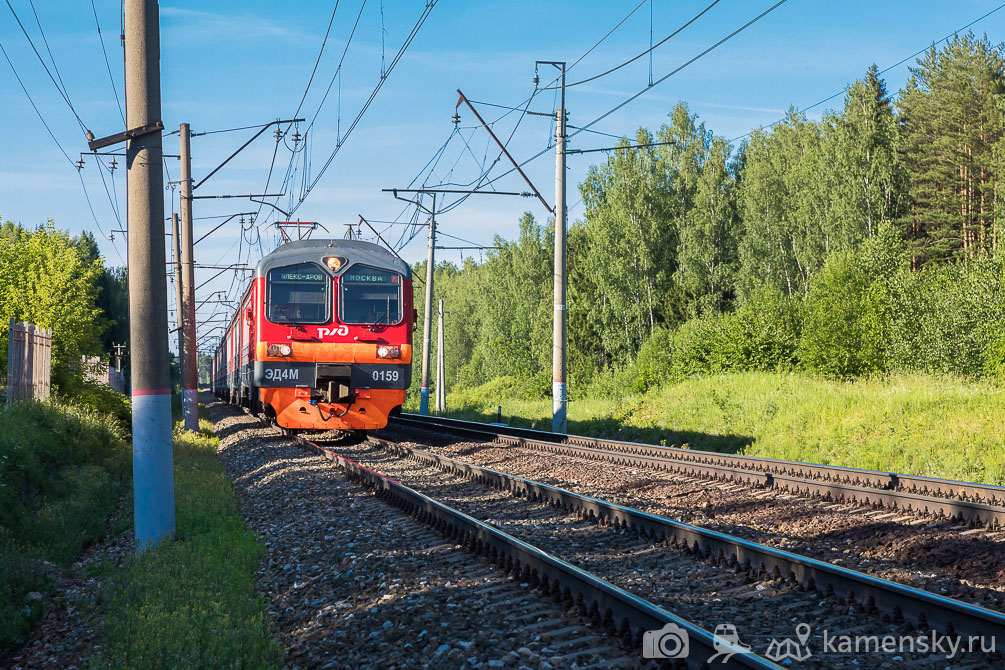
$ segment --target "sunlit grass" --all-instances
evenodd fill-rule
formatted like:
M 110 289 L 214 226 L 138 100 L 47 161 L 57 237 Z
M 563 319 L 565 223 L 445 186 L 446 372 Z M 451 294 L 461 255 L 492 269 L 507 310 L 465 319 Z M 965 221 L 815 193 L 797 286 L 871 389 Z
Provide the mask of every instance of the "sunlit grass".
M 569 402 L 569 432 L 803 461 L 1000 484 L 1005 484 L 1005 390 L 993 384 L 922 374 L 840 382 L 800 374 L 738 373 L 694 378 L 664 386 L 643 396 L 633 395 L 620 399 L 590 398 Z M 526 401 L 501 398 L 490 403 L 464 404 L 466 393 L 448 394 L 449 415 L 480 420 L 494 420 L 497 405 L 502 405 L 504 420 L 513 424 L 551 429 L 551 400 Z
M 245 528 L 232 485 L 216 455 L 218 439 L 210 434 L 211 426 L 205 419 L 200 419 L 200 433 L 176 429 L 174 445 L 177 536 L 173 541 L 167 541 L 129 560 L 124 570 L 110 581 L 103 597 L 106 611 L 104 653 L 94 665 L 105 668 L 151 670 L 162 668 L 279 668 L 283 651 L 271 636 L 264 599 L 255 593 L 253 578 L 265 548 L 255 534 Z

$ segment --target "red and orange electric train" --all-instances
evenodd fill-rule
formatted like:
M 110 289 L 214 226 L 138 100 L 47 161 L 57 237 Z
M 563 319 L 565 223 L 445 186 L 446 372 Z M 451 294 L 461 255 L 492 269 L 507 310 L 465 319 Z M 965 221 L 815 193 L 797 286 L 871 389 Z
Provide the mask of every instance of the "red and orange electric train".
M 412 280 L 409 266 L 383 247 L 357 240 L 309 240 L 286 243 L 260 260 L 237 311 L 214 355 L 212 385 L 216 396 L 247 407 L 254 414 L 262 413 L 286 430 L 373 430 L 385 427 L 389 415 L 403 404 L 411 376 L 411 341 L 416 315 L 412 302 Z

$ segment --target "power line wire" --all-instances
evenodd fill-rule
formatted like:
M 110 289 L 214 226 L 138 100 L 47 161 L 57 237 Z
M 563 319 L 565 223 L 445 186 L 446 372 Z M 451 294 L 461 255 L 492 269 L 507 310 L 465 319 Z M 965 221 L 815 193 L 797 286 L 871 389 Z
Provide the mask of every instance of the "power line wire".
M 304 201 L 307 196 L 321 179 L 339 151 L 370 106 L 382 87 L 409 46 L 436 5 L 439 0 L 429 0 L 425 6 L 422 13 L 395 56 L 388 65 L 386 70 L 379 78 L 369 97 L 318 173 L 312 180 L 306 191 L 301 197 L 297 203 L 290 211 L 294 212 Z
M 67 93 L 63 89 L 52 74 L 44 59 L 39 52 L 9 0 L 5 1 L 13 16 L 36 56 L 59 93 L 73 114 L 85 135 L 88 131 L 85 125 L 77 113 Z M 42 32 L 43 41 L 47 43 L 44 36 L 44 32 Z M 53 66 L 55 70 L 55 63 L 53 60 Z M 32 4 L 33 12 L 34 8 Z
M 329 23 L 325 34 L 315 63 L 302 97 L 295 113 L 291 118 L 296 118 L 300 111 L 307 96 L 323 54 L 336 14 L 339 4 L 339 0 L 336 0 L 334 5 Z
M 583 132 L 589 131 L 592 126 L 629 104 L 656 86 L 670 78 L 745 30 L 784 4 L 788 0 L 780 0 L 773 5 L 729 34 L 656 81 L 651 85 L 634 94 L 569 135 L 567 140 Z M 537 153 L 518 165 L 522 167 L 543 155 L 549 151 L 550 147 Z M 488 182 L 486 186 L 516 171 L 514 167 Z
M 590 82 L 608 75 L 623 68 L 655 50 L 688 27 L 713 8 L 721 0 L 714 0 L 700 12 L 659 42 L 652 46 L 647 50 L 624 62 L 599 74 L 571 83 L 565 84 L 565 88 L 569 88 Z M 650 80 L 649 86 L 653 86 L 657 83 Z M 556 88 L 561 88 L 561 86 L 544 89 L 549 90 Z
M 25 86 L 17 71 L 3 46 L 2 42 L 0 42 L 0 48 L 22 90 L 25 94 L 29 102 L 51 138 L 72 167 L 77 168 L 74 162 L 69 156 L 53 133 L 47 122 L 45 120 Z
M 103 54 L 109 79 L 119 111 L 124 126 L 126 122 L 123 109 L 117 90 L 110 66 L 107 52 L 104 44 L 99 21 L 95 5 L 94 0 L 91 0 L 92 12 L 94 17 L 97 30 L 99 43 Z
M 927 51 L 933 46 L 946 41 L 958 33 L 971 27 L 980 21 L 1005 8 L 1005 2 L 997 7 L 967 24 L 956 30 L 939 40 L 934 42 L 922 49 L 879 71 L 878 74 L 883 74 L 897 67 Z M 798 110 L 799 114 L 805 112 L 829 101 L 847 92 L 847 87 L 840 91 Z M 755 131 L 773 127 L 785 120 L 784 118 L 762 126 L 730 140 L 730 143 L 746 138 Z

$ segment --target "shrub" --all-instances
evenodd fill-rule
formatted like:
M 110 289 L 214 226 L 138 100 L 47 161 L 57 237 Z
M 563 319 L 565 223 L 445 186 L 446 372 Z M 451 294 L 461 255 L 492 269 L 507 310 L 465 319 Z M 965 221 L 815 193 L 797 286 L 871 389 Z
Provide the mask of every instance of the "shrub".
M 83 380 L 79 378 L 75 378 L 62 389 L 62 396 L 69 402 L 90 408 L 100 413 L 112 416 L 119 424 L 124 433 L 128 436 L 131 432 L 131 399 L 124 394 L 114 390 L 105 385 Z
M 729 318 L 724 326 L 720 344 L 723 370 L 741 371 L 746 370 L 772 371 L 794 369 L 798 364 L 797 350 L 802 328 L 801 304 L 799 300 L 789 298 L 767 286 L 754 291 L 744 304 Z
M 834 253 L 812 285 L 805 306 L 805 315 L 799 347 L 799 357 L 806 368 L 826 375 L 846 378 L 885 370 L 888 329 L 879 286 L 859 268 L 853 253 Z
M 962 263 L 931 264 L 918 273 L 900 272 L 891 279 L 886 289 L 890 324 L 890 351 L 891 367 L 895 369 L 978 376 L 988 371 L 988 350 L 993 349 L 1005 317 L 1005 288 L 1002 283 L 1003 263 L 1001 258 L 981 258 Z

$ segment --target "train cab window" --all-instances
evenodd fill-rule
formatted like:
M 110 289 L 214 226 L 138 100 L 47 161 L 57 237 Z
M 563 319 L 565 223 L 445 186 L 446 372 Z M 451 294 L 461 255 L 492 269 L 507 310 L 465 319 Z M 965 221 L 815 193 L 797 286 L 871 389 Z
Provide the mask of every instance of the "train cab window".
M 330 319 L 329 307 L 331 303 L 329 289 L 331 282 L 330 276 L 318 266 L 312 263 L 302 263 L 271 269 L 267 275 L 266 287 L 267 305 L 267 318 L 270 322 L 280 324 L 308 324 L 327 323 Z
M 402 318 L 402 276 L 392 271 L 355 264 L 340 277 L 339 315 L 342 323 L 370 325 L 391 325 L 399 323 Z

